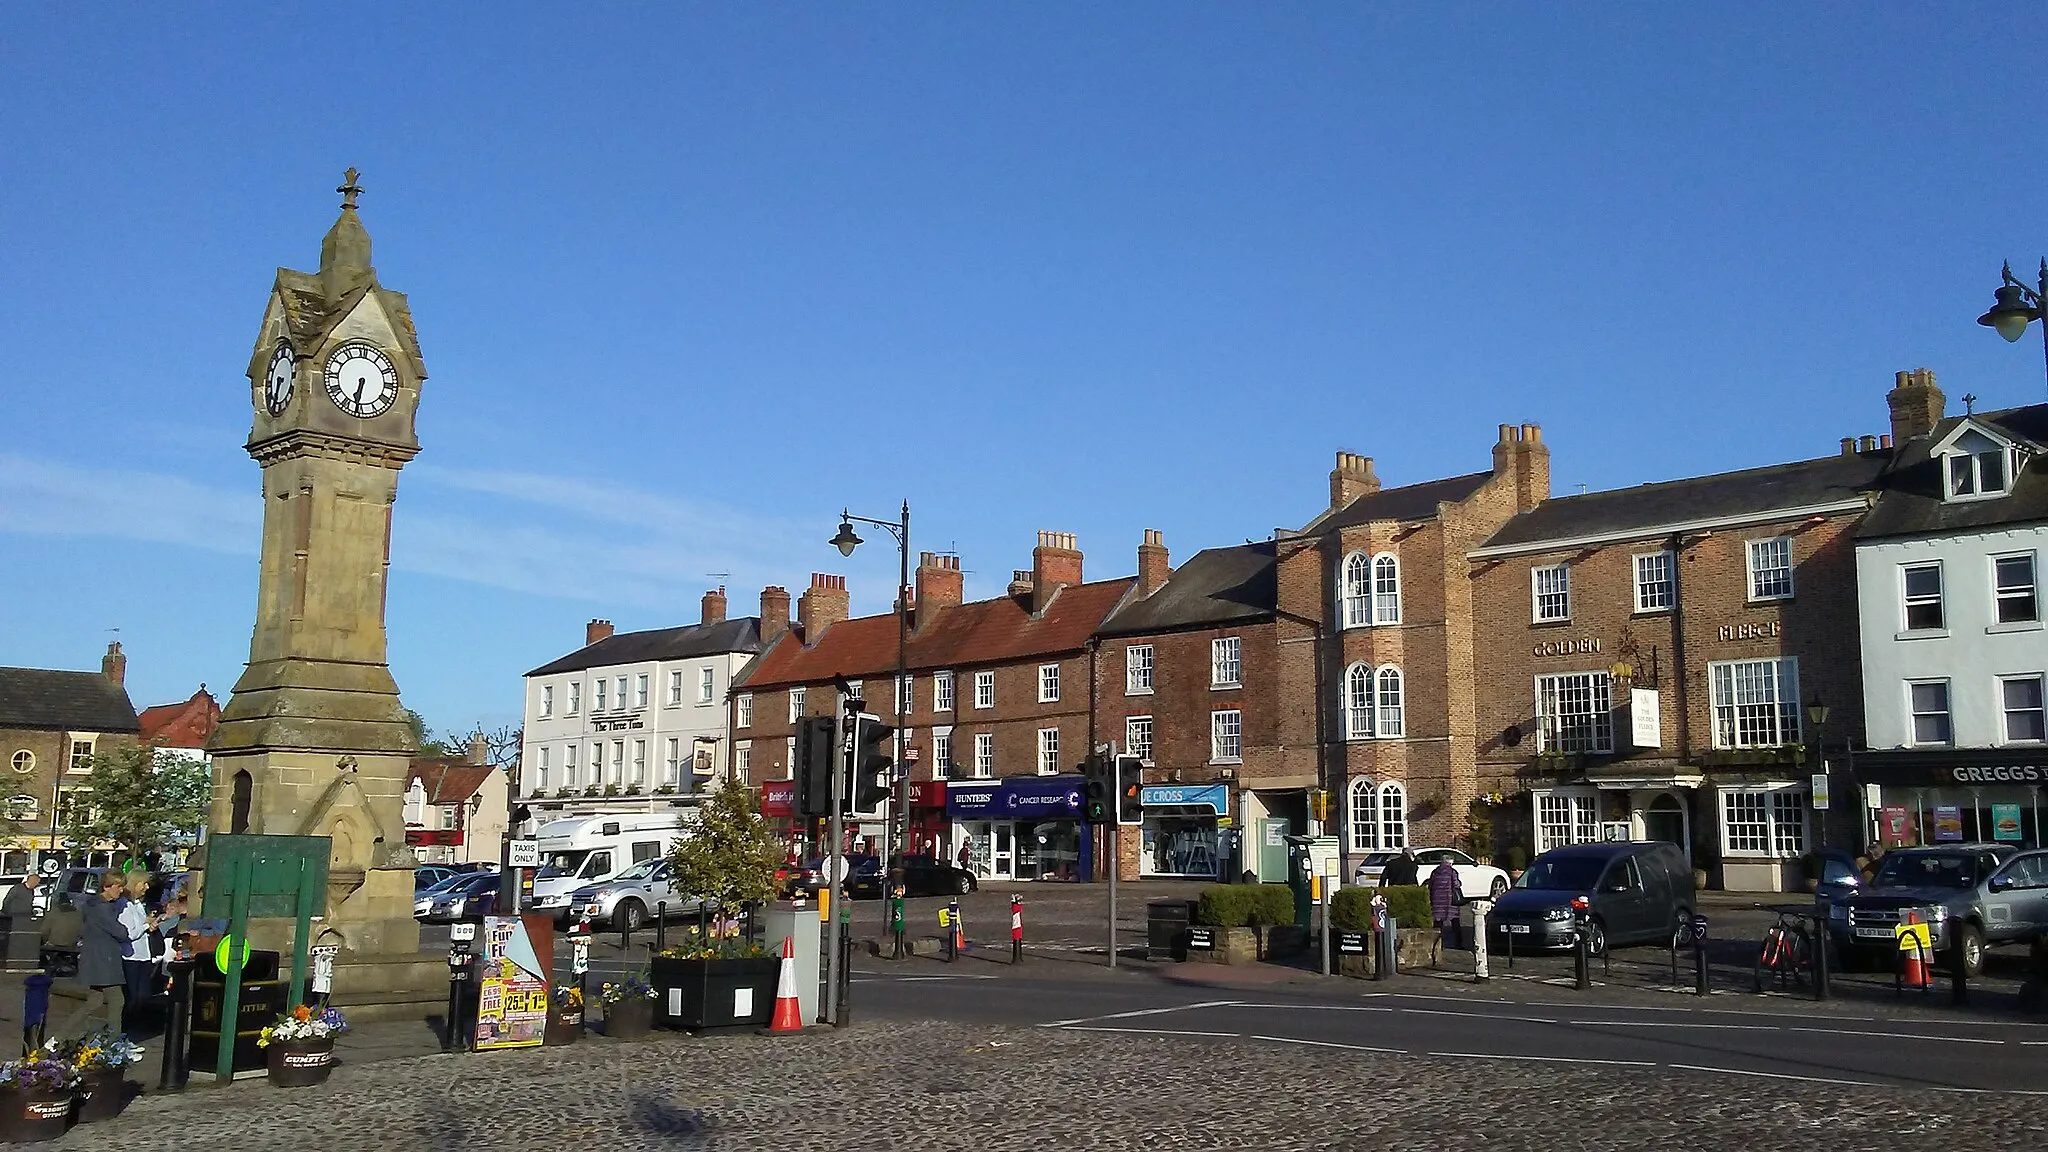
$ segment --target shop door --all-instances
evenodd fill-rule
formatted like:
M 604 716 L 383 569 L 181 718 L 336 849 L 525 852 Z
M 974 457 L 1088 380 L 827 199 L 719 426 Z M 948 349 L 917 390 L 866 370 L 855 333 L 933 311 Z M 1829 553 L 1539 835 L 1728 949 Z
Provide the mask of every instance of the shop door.
M 1258 822 L 1259 833 L 1258 870 L 1260 881 L 1271 883 L 1285 883 L 1288 876 L 1288 849 L 1284 838 L 1289 832 L 1289 821 L 1285 819 L 1260 818 Z
M 1655 798 L 1641 814 L 1645 839 L 1673 844 L 1690 858 L 1690 850 L 1687 840 L 1685 814 L 1678 800 L 1668 794 Z
M 993 827 L 992 849 L 989 856 L 991 878 L 1007 880 L 1014 879 L 1014 859 L 1013 824 L 1005 821 L 995 823 Z

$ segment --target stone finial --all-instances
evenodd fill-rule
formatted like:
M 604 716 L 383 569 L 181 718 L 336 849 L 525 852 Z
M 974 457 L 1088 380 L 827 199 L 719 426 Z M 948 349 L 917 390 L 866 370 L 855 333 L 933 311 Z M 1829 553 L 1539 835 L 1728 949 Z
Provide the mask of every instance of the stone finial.
M 347 210 L 355 210 L 357 206 L 356 200 L 363 190 L 357 182 L 360 175 L 359 171 L 352 166 L 345 171 L 343 185 L 337 188 L 337 192 L 343 195 L 342 209 Z

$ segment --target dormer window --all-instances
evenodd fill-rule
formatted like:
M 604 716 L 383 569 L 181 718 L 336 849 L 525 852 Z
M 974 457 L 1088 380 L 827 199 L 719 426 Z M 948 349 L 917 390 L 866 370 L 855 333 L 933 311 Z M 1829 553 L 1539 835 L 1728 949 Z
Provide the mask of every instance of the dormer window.
M 1946 456 L 1947 492 L 1950 499 L 1986 498 L 2006 494 L 2010 484 L 2010 473 L 2007 448 L 1981 433 L 1972 430 L 1956 440 Z

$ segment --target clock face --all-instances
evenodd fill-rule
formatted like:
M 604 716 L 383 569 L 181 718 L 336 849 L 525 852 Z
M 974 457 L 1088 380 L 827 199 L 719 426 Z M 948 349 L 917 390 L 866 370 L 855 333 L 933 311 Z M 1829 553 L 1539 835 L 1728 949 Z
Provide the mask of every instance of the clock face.
M 281 341 L 270 362 L 265 381 L 265 404 L 269 413 L 274 416 L 281 415 L 291 400 L 294 378 L 294 358 L 290 346 Z
M 344 412 L 360 418 L 372 418 L 382 415 L 392 407 L 398 393 L 398 379 L 393 365 L 381 351 L 366 343 L 350 342 L 335 349 L 326 360 L 324 379 L 326 391 L 335 404 Z

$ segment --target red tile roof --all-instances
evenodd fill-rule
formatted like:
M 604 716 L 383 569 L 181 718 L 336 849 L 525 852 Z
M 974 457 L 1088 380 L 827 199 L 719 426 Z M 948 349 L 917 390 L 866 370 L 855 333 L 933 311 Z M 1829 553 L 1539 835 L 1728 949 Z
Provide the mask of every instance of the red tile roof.
M 140 732 L 144 741 L 166 748 L 203 749 L 219 724 L 221 708 L 202 683 L 198 691 L 185 701 L 146 708 L 139 715 Z
M 912 672 L 990 664 L 1077 651 L 1085 648 L 1091 635 L 1134 583 L 1133 576 L 1062 587 L 1041 616 L 1033 617 L 1019 599 L 1009 596 L 951 606 L 909 638 L 907 667 Z M 814 647 L 803 646 L 794 632 L 784 635 L 756 661 L 741 683 L 748 689 L 823 682 L 837 675 L 853 678 L 893 675 L 897 660 L 897 619 L 893 613 L 851 619 L 832 625 Z
M 472 764 L 465 758 L 422 758 L 412 760 L 407 787 L 410 792 L 412 779 L 420 780 L 430 804 L 452 804 L 464 802 L 477 792 L 496 770 L 490 766 Z

